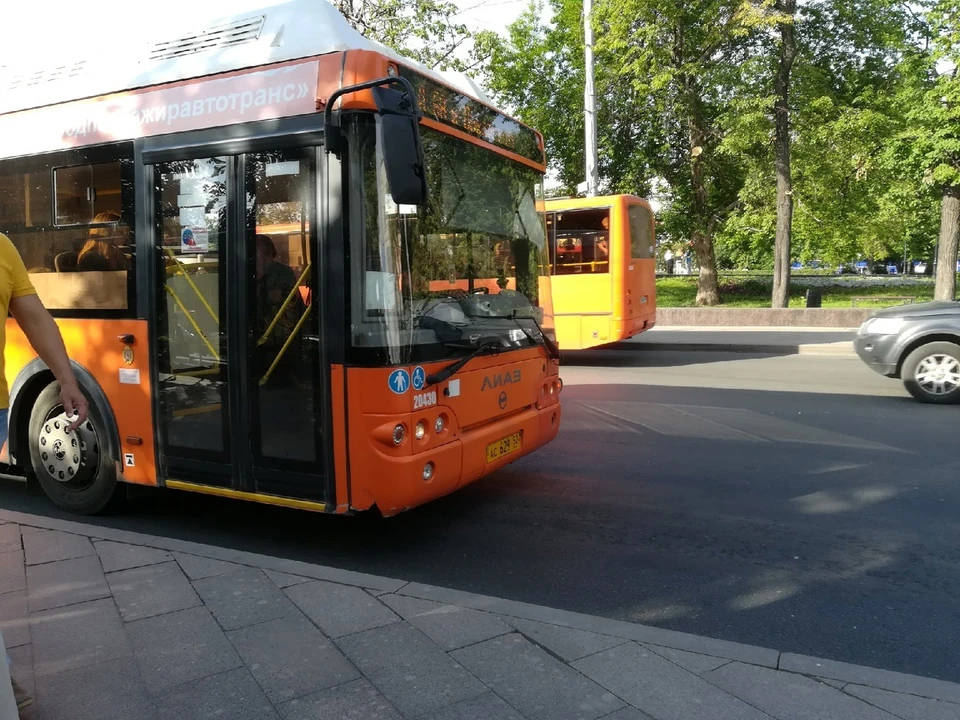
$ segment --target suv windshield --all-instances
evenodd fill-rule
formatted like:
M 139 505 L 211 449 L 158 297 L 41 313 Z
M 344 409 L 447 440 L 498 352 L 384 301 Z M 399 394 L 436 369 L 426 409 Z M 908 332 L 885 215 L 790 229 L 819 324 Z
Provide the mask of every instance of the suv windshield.
M 535 323 L 552 331 L 548 273 L 548 256 L 543 215 L 536 207 L 542 195 L 542 176 L 538 171 L 470 143 L 421 126 L 429 194 L 426 207 L 396 206 L 388 192 L 378 147 L 375 120 L 359 115 L 350 124 L 350 184 L 352 203 L 350 219 L 351 253 L 351 336 L 355 349 L 373 351 L 372 361 L 396 364 L 445 358 L 467 353 L 481 344 L 498 344 L 503 350 L 532 346 L 540 336 Z

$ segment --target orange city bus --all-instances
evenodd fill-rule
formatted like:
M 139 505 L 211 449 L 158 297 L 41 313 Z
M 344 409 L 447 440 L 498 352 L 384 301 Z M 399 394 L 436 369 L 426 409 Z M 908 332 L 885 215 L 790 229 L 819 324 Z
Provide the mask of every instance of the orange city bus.
M 127 37 L 120 61 L 78 30 L 49 71 L 40 66 L 45 49 L 0 56 L 0 166 L 0 231 L 12 238 L 39 294 L 57 320 L 92 412 L 78 432 L 66 435 L 57 386 L 12 319 L 7 321 L 6 375 L 11 388 L 9 444 L 2 451 L 5 473 L 34 476 L 53 503 L 74 513 L 98 513 L 128 485 L 158 486 L 333 513 L 373 510 L 389 516 L 460 488 L 551 442 L 560 428 L 559 355 L 554 339 L 545 222 L 537 205 L 546 166 L 540 134 L 500 112 L 467 80 L 433 72 L 359 36 L 330 4 L 315 0 L 198 2 L 138 44 Z M 99 22 L 146 31 L 136 3 L 115 7 Z M 504 257 L 512 275 L 504 286 L 476 288 L 471 281 Z
M 655 259 L 655 233 L 653 212 L 646 200 L 630 195 L 615 195 L 603 197 L 550 199 L 545 202 L 548 239 L 552 267 L 550 280 L 558 346 L 564 350 L 577 350 L 621 341 L 654 327 L 656 318 Z

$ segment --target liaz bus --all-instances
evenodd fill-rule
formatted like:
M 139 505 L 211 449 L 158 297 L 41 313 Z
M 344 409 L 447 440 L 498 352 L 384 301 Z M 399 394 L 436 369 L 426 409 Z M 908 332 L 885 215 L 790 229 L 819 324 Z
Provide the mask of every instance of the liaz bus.
M 19 250 L 40 298 L 56 318 L 91 408 L 89 421 L 68 435 L 56 384 L 12 320 L 7 320 L 7 376 L 11 389 L 9 441 L 2 456 L 7 473 L 34 476 L 54 504 L 77 513 L 96 513 L 130 485 L 158 486 L 333 513 L 373 510 L 389 516 L 461 488 L 552 441 L 561 425 L 559 352 L 554 341 L 545 222 L 538 206 L 545 167 L 542 137 L 496 109 L 466 80 L 429 71 L 358 35 L 334 8 L 321 0 L 199 2 L 145 25 L 135 2 L 99 13 L 88 3 L 72 10 L 96 21 L 55 45 L 56 65 L 43 67 L 46 50 L 0 51 L 0 225 Z M 510 282 L 491 288 L 474 281 L 509 266 Z
M 550 280 L 558 346 L 564 350 L 577 350 L 618 342 L 654 327 L 656 321 L 655 254 L 655 230 L 653 212 L 646 200 L 630 195 L 616 195 L 603 197 L 548 199 L 545 204 L 552 275 Z

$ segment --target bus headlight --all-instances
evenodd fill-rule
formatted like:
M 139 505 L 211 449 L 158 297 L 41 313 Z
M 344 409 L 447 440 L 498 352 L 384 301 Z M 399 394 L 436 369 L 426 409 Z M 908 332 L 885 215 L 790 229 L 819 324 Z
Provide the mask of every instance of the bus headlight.
M 402 444 L 404 440 L 405 436 L 405 428 L 403 424 L 397 424 L 393 431 L 393 440 L 394 444 L 398 446 Z
M 435 422 L 435 430 L 438 435 L 443 432 L 445 428 L 445 424 L 444 421 L 443 416 L 438 416 Z
M 435 470 L 435 466 L 432 462 L 428 462 L 423 468 L 422 477 L 425 482 L 431 480 L 434 475 Z
M 424 422 L 420 420 L 415 427 L 415 438 L 418 440 L 422 440 L 425 436 L 426 431 Z

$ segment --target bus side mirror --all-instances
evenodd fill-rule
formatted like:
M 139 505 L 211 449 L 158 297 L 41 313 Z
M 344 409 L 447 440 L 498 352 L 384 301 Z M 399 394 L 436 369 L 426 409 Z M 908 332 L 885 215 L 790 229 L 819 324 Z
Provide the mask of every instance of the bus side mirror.
M 380 132 L 380 144 L 382 149 L 387 179 L 392 199 L 399 205 L 425 205 L 427 198 L 427 187 L 418 115 L 408 93 L 386 87 L 373 87 L 372 92 L 378 109 Z

